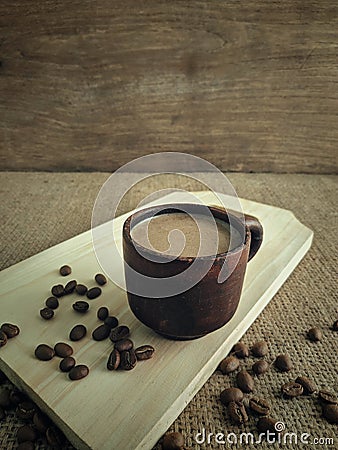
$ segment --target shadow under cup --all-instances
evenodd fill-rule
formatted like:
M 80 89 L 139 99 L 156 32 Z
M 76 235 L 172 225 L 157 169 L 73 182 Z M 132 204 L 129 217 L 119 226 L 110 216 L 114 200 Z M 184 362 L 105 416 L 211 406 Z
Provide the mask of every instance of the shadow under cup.
M 208 256 L 188 257 L 170 257 L 146 248 L 134 240 L 131 234 L 131 228 L 143 221 L 160 214 L 191 212 L 191 214 L 205 214 L 206 207 L 214 217 L 235 227 L 239 233 L 243 232 L 243 224 L 235 213 L 220 208 L 194 204 L 173 204 L 150 207 L 137 212 L 126 219 L 123 228 L 123 246 L 125 277 L 129 305 L 133 313 L 141 322 L 155 331 L 171 339 L 194 339 L 205 335 L 225 325 L 233 316 L 238 306 L 242 289 L 247 262 L 256 254 L 262 242 L 263 230 L 259 220 L 252 216 L 245 215 L 244 243 L 226 252 Z M 178 294 L 167 295 L 172 285 L 171 277 L 175 277 L 175 289 Z M 221 270 L 231 272 L 229 276 L 223 276 L 224 281 L 220 283 L 219 276 Z M 187 282 L 197 282 L 187 289 L 183 289 Z M 176 276 L 184 272 L 183 277 Z

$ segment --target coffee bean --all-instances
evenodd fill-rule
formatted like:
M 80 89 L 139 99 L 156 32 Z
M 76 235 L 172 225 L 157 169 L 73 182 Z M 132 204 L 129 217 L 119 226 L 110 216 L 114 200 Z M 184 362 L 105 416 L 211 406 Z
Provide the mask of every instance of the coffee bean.
M 47 429 L 51 424 L 51 422 L 49 418 L 44 414 L 40 411 L 36 411 L 34 414 L 33 419 L 33 423 L 35 426 L 35 427 L 39 433 L 44 434 L 46 433 Z
M 251 348 L 251 351 L 253 355 L 257 357 L 261 357 L 265 356 L 268 352 L 268 346 L 266 342 L 264 341 L 258 341 L 260 342 L 256 342 Z
M 267 416 L 265 416 L 258 419 L 257 426 L 258 430 L 262 433 L 267 433 L 268 430 L 271 433 L 277 433 L 275 426 L 277 422 L 277 420 Z
M 0 406 L 5 409 L 7 409 L 11 407 L 10 394 L 10 390 L 6 388 L 1 388 L 0 393 Z
M 8 338 L 7 340 L 7 336 L 5 332 L 1 330 L 0 331 L 0 347 L 2 347 L 6 345 Z
M 321 401 L 324 403 L 337 404 L 338 402 L 337 396 L 333 393 L 329 391 L 325 390 L 320 390 L 318 396 L 320 401 Z
M 102 321 L 103 321 L 109 316 L 109 312 L 108 308 L 103 306 L 104 307 L 100 307 L 97 312 L 97 318 Z
M 77 284 L 75 288 L 76 293 L 82 296 L 86 294 L 88 290 L 88 289 L 85 285 L 81 284 Z
M 317 389 L 315 383 L 308 378 L 303 376 L 299 376 L 295 381 L 295 382 L 300 384 L 303 388 L 303 393 L 306 395 L 314 393 Z
M 92 287 L 94 288 L 89 289 L 86 294 L 88 299 L 94 299 L 100 296 L 102 292 L 101 288 L 97 287 Z
M 282 354 L 278 355 L 274 363 L 277 368 L 281 371 L 285 372 L 290 371 L 293 367 L 291 360 L 288 354 Z
M 114 348 L 115 348 L 120 352 L 132 349 L 133 347 L 133 342 L 129 339 L 122 339 L 124 340 L 117 341 L 114 346 Z
M 243 392 L 240 389 L 236 388 L 226 388 L 221 392 L 220 397 L 221 402 L 223 405 L 227 405 L 231 402 L 240 402 L 243 400 L 244 396 Z
M 0 423 L 4 418 L 5 420 L 6 414 L 3 408 L 0 406 Z
M 36 431 L 32 426 L 28 425 L 25 425 L 18 428 L 17 433 L 17 439 L 19 443 L 26 442 L 28 441 L 33 442 L 37 440 L 38 436 Z
M 120 364 L 120 354 L 119 352 L 115 347 L 110 354 L 108 358 L 107 365 L 107 369 L 110 370 L 117 370 Z
M 120 368 L 124 370 L 130 370 L 134 368 L 137 362 L 137 358 L 136 357 L 135 352 L 133 349 L 129 349 L 131 350 L 124 351 L 120 353 Z
M 12 406 L 13 406 L 17 407 L 18 405 L 26 400 L 26 398 L 24 394 L 15 388 L 10 391 L 9 398 Z
M 20 333 L 20 330 L 18 326 L 10 323 L 4 323 L 3 325 L 2 323 L 0 330 L 4 332 L 7 336 L 8 339 L 10 339 L 16 336 Z
M 80 340 L 86 335 L 87 331 L 86 327 L 83 325 L 79 324 L 79 325 L 74 326 L 70 332 L 69 337 L 71 341 L 78 341 Z
M 265 399 L 254 397 L 249 400 L 249 406 L 251 410 L 260 415 L 268 415 L 270 411 L 270 405 Z
M 268 371 L 270 366 L 268 362 L 265 360 L 260 360 L 256 362 L 255 362 L 252 367 L 252 371 L 257 375 L 259 375 L 263 374 Z
M 43 319 L 48 320 L 52 319 L 54 316 L 54 310 L 47 307 L 44 308 L 40 310 L 40 315 Z
M 81 364 L 75 366 L 70 370 L 68 375 L 71 380 L 79 380 L 87 376 L 89 372 L 89 368 L 85 365 Z
M 78 312 L 83 313 L 87 312 L 89 308 L 89 306 L 88 302 L 84 301 L 76 301 L 72 306 L 73 309 Z
M 54 356 L 55 354 L 54 349 L 49 346 L 46 344 L 40 344 L 36 347 L 35 352 L 35 354 L 36 358 L 42 361 L 47 361 L 51 360 Z
M 17 417 L 23 420 L 31 420 L 37 410 L 37 408 L 35 404 L 29 401 L 24 401 L 17 406 L 16 413 Z
M 228 374 L 238 369 L 240 363 L 237 357 L 233 356 L 228 356 L 222 360 L 219 366 L 220 369 L 223 374 Z
M 323 407 L 323 416 L 327 419 L 329 423 L 336 424 L 338 424 L 338 405 L 336 404 L 325 404 Z
M 18 445 L 17 450 L 34 450 L 35 448 L 35 444 L 33 442 L 27 441 L 25 442 L 23 442 Z
M 65 290 L 63 285 L 61 284 L 57 284 L 59 285 L 54 285 L 51 289 L 51 291 L 52 295 L 58 298 L 59 298 L 65 295 Z
M 333 331 L 338 331 L 338 320 L 337 320 L 333 323 L 332 328 Z
M 48 444 L 54 449 L 60 449 L 60 450 L 64 448 L 64 443 L 65 439 L 62 433 L 57 428 L 52 426 L 53 427 L 49 427 L 46 431 L 46 439 Z
M 231 353 L 236 354 L 234 355 L 238 358 L 245 358 L 249 356 L 249 350 L 247 345 L 241 342 L 239 342 L 233 346 Z
M 237 424 L 242 424 L 248 421 L 248 418 L 244 404 L 241 402 L 235 402 L 233 401 L 229 403 L 227 408 L 228 410 L 229 415 L 232 421 Z
M 111 330 L 107 325 L 103 324 L 99 326 L 92 332 L 92 338 L 97 341 L 101 341 L 106 339 L 109 337 Z
M 47 299 L 45 303 L 47 307 L 48 308 L 53 309 L 53 310 L 58 308 L 59 306 L 59 302 L 57 298 L 52 296 L 52 297 L 47 298 Z
M 102 274 L 96 274 L 95 276 L 95 280 L 100 286 L 101 284 L 101 286 L 106 284 L 107 282 L 107 281 L 106 277 Z
M 321 329 L 317 327 L 313 327 L 307 332 L 307 336 L 309 340 L 314 342 L 322 340 L 323 334 Z
M 303 386 L 300 384 L 292 381 L 284 384 L 281 388 L 282 394 L 286 397 L 292 398 L 295 397 L 302 395 L 303 391 Z
M 178 432 L 172 432 L 166 434 L 163 439 L 162 446 L 162 450 L 182 450 L 184 446 L 184 439 L 182 434 Z
M 65 285 L 64 289 L 66 294 L 70 294 L 73 293 L 77 285 L 77 284 L 76 280 L 71 280 Z
M 123 325 L 121 325 L 111 331 L 110 338 L 112 342 L 116 342 L 120 340 L 128 338 L 130 334 L 130 331 L 128 327 Z
M 59 271 L 62 276 L 69 276 L 67 275 L 71 274 L 72 270 L 70 266 L 68 265 L 62 265 L 64 266 L 60 267 Z
M 73 349 L 69 344 L 61 342 L 60 342 L 56 344 L 55 343 L 54 350 L 56 355 L 62 358 L 64 358 L 72 355 L 73 353 Z
M 146 360 L 151 359 L 155 351 L 154 347 L 150 345 L 142 345 L 135 349 L 135 353 L 137 358 L 137 360 Z M 117 342 L 118 343 L 114 345 L 116 345 L 119 343 Z M 122 342 L 124 341 L 119 341 Z
M 109 316 L 104 319 L 104 324 L 108 326 L 112 329 L 112 328 L 116 328 L 118 325 L 118 319 L 115 317 L 113 316 Z
M 254 388 L 254 381 L 250 374 L 245 370 L 243 370 L 238 373 L 236 377 L 236 381 L 238 386 L 243 392 L 248 393 L 252 392 Z
M 62 372 L 68 372 L 75 366 L 76 362 L 74 358 L 70 356 L 68 356 L 66 357 L 60 361 L 59 367 Z

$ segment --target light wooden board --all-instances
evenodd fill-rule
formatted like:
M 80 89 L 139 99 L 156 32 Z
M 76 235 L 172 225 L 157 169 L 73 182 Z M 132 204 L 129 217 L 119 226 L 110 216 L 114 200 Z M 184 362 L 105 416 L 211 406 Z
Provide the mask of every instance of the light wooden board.
M 0 367 L 16 385 L 24 389 L 57 424 L 77 448 L 101 450 L 115 449 L 119 450 L 150 449 L 209 377 L 232 346 L 245 332 L 278 290 L 306 253 L 311 245 L 313 233 L 298 221 L 290 211 L 241 199 L 243 211 L 259 218 L 264 228 L 264 239 L 262 247 L 248 266 L 241 299 L 237 312 L 231 321 L 221 329 L 201 339 L 179 342 L 162 338 L 140 323 L 129 310 L 125 293 L 111 282 L 103 288 L 102 296 L 91 302 L 91 311 L 83 316 L 74 312 L 71 307 L 74 300 L 80 298 L 75 294 L 62 298 L 54 319 L 48 322 L 40 319 L 39 310 L 50 293 L 50 286 L 73 278 L 90 286 L 94 286 L 93 275 L 101 270 L 93 251 L 90 231 L 84 233 L 36 255 L 1 272 L 0 277 L 0 298 L 1 322 L 8 321 L 19 325 L 22 333 L 0 350 Z M 90 331 L 100 323 L 96 318 L 96 309 L 102 305 L 108 305 L 112 313 L 118 317 L 121 324 L 126 324 L 132 329 L 132 338 L 136 345 L 153 344 L 157 352 L 152 360 L 141 362 L 130 372 L 109 372 L 106 368 L 106 360 L 112 345 L 110 341 L 96 342 L 92 340 L 90 334 L 80 342 L 72 343 L 77 361 L 90 367 L 89 377 L 77 382 L 72 382 L 58 370 L 59 359 L 41 363 L 34 358 L 34 349 L 38 343 L 54 344 L 59 341 L 67 341 L 69 331 L 76 323 L 84 323 Z M 65 279 L 58 274 L 58 268 L 65 263 L 72 265 L 73 274 Z M 198 192 L 197 196 L 208 204 L 216 204 L 215 198 L 208 192 Z M 174 193 L 153 203 L 167 203 L 180 200 L 179 193 Z M 121 227 L 129 213 L 116 219 L 118 226 L 116 239 L 121 244 Z

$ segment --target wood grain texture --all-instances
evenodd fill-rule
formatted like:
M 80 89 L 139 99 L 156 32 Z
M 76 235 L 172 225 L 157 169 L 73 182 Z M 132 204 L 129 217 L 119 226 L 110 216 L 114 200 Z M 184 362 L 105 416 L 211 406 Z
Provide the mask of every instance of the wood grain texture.
M 58 282 L 65 282 L 56 269 L 66 262 L 72 266 L 74 272 L 69 276 L 92 286 L 94 274 L 101 270 L 95 257 L 90 230 L 49 249 L 1 272 L 0 277 L 1 320 L 19 324 L 21 333 L 0 350 L 0 367 L 14 383 L 29 393 L 30 397 L 61 427 L 76 448 L 99 450 L 123 449 L 127 450 L 150 449 L 210 376 L 224 356 L 246 331 L 292 272 L 311 246 L 313 232 L 298 221 L 290 211 L 242 199 L 241 204 L 244 212 L 257 216 L 263 225 L 265 235 L 262 246 L 257 254 L 248 265 L 240 303 L 234 317 L 222 328 L 200 339 L 189 341 L 171 341 L 161 337 L 140 323 L 132 314 L 128 307 L 125 293 L 110 281 L 104 288 L 102 296 L 90 302 L 91 311 L 80 317 L 70 308 L 77 294 L 62 298 L 54 318 L 48 322 L 42 320 L 38 313 L 44 300 L 49 294 L 49 287 Z M 88 333 L 85 339 L 72 343 L 77 362 L 86 364 L 91 368 L 88 377 L 78 382 L 70 382 L 66 375 L 58 370 L 59 361 L 55 358 L 48 362 L 37 361 L 34 357 L 34 349 L 39 342 L 53 345 L 57 342 L 67 340 L 69 330 L 77 323 L 84 323 L 91 332 L 99 323 L 96 319 L 96 308 L 106 304 L 123 323 L 129 325 L 136 345 L 148 343 L 156 348 L 155 356 L 149 361 L 141 362 L 130 372 L 109 372 L 106 368 L 107 357 L 112 348 L 110 341 L 94 342 Z M 109 250 L 111 239 L 111 222 L 102 226 L 102 244 Z M 115 240 L 121 246 L 121 228 L 128 213 L 116 219 Z M 218 204 L 214 195 L 207 192 L 200 192 L 195 195 L 206 203 Z M 160 203 L 186 201 L 179 192 L 156 201 Z M 119 263 L 114 260 L 114 266 L 120 275 Z
M 247 3 L 232 1 L 145 0 L 141 1 L 123 0 L 94 2 L 86 0 L 68 2 L 51 0 L 3 0 L 0 4 L 0 167 L 11 170 L 96 170 L 113 171 L 128 161 L 145 154 L 161 151 L 181 151 L 204 157 L 224 171 L 239 171 L 329 173 L 337 172 L 338 120 L 338 3 L 334 0 L 286 1 L 257 0 Z

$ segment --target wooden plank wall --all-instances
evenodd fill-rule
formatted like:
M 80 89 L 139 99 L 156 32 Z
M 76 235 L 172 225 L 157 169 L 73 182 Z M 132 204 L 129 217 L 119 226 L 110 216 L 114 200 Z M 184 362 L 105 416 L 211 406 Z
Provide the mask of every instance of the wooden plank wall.
M 0 162 L 2 170 L 95 170 L 112 171 L 138 156 L 158 151 L 177 151 L 190 153 L 206 158 L 223 170 L 236 171 L 337 173 L 338 123 L 338 6 L 337 0 L 255 0 L 249 1 L 193 0 L 71 0 L 1 0 L 0 5 Z

